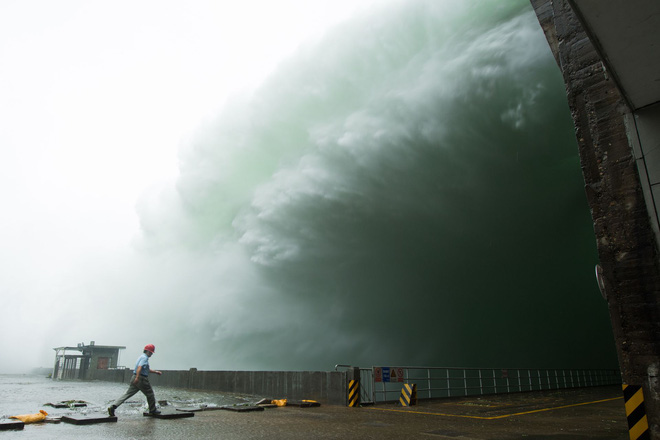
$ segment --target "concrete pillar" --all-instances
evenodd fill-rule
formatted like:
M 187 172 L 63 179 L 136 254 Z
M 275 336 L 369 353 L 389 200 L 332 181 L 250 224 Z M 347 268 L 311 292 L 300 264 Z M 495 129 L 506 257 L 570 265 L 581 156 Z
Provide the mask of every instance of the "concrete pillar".
M 642 386 L 644 393 L 651 438 L 660 440 L 660 390 L 657 377 L 660 363 L 660 268 L 656 238 L 653 230 L 633 152 L 626 120 L 630 120 L 631 111 L 623 98 L 568 0 L 530 0 L 565 80 L 569 106 L 574 120 L 587 196 L 593 219 L 602 276 L 602 287 L 607 300 L 624 383 Z

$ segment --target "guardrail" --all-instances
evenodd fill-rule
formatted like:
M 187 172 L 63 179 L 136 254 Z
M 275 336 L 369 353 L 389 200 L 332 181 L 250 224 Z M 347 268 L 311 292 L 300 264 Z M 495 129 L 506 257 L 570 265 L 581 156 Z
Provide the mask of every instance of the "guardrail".
M 436 398 L 521 392 L 612 385 L 621 384 L 620 370 L 614 369 L 544 369 L 522 368 L 463 368 L 441 367 L 397 367 L 396 381 L 386 381 L 382 372 L 384 367 L 374 367 L 370 368 L 361 368 L 361 399 L 363 403 L 374 403 L 398 400 L 403 383 L 416 383 L 418 398 Z M 387 379 L 391 380 L 388 373 Z

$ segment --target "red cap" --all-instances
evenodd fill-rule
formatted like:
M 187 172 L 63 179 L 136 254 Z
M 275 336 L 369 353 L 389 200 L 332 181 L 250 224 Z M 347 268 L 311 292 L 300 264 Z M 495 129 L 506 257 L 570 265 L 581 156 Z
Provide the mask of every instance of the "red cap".
M 155 353 L 155 346 L 152 344 L 147 344 L 144 348 L 144 350 L 151 352 L 152 354 Z

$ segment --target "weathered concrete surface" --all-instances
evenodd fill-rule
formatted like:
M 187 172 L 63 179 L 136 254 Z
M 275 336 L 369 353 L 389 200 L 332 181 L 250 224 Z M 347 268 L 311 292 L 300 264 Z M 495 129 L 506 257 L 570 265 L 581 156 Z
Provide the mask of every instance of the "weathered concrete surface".
M 660 365 L 660 267 L 656 240 L 644 194 L 629 134 L 635 127 L 626 126 L 626 121 L 632 120 L 631 111 L 604 65 L 600 55 L 567 0 L 530 0 L 564 77 L 569 105 L 575 124 L 586 191 L 593 220 L 604 284 L 624 383 L 641 385 L 644 391 L 652 438 L 660 439 L 660 388 L 658 384 Z
M 538 440 L 627 440 L 628 434 L 619 388 L 615 386 L 464 398 L 443 399 L 432 402 L 421 401 L 419 405 L 405 408 L 391 404 L 357 408 L 324 405 L 313 408 L 288 407 L 270 408 L 260 412 L 205 411 L 197 413 L 194 418 L 175 420 L 161 420 L 140 416 L 120 417 L 118 423 L 82 426 L 64 424 L 43 426 L 26 426 L 21 438 L 40 439 L 62 438 L 73 439 L 177 439 L 181 438 L 204 439 L 220 438 L 229 440 L 246 439 L 376 439 L 381 440 L 419 438 L 493 440 L 509 440 L 527 438 Z M 10 434 L 4 433 L 2 437 L 15 438 Z

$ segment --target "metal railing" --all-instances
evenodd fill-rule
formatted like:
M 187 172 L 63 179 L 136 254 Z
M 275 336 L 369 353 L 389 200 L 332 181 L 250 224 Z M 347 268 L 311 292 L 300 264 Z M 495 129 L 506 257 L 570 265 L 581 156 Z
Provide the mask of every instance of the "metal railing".
M 374 403 L 398 400 L 403 383 L 416 383 L 417 398 L 436 398 L 493 394 L 573 388 L 621 384 L 620 370 L 614 369 L 580 369 L 478 368 L 424 367 L 398 367 L 397 370 L 403 370 L 403 377 L 394 382 L 376 382 L 376 367 L 361 369 L 361 399 L 363 403 Z

